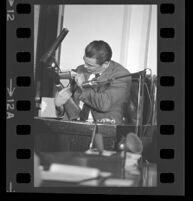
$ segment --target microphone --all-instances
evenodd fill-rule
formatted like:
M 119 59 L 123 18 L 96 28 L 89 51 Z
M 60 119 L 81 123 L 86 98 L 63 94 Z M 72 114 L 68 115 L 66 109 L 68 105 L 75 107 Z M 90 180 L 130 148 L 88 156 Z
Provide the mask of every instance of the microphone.
M 130 133 L 128 134 L 127 134 L 125 143 L 126 147 L 126 151 L 127 150 L 133 153 L 137 154 L 141 154 L 143 151 L 143 145 L 141 139 L 137 136 L 138 135 L 134 133 Z
M 123 159 L 122 164 L 122 174 L 124 179 L 125 177 L 125 170 L 130 170 L 131 166 L 134 167 L 135 167 L 136 164 L 138 164 L 138 161 L 141 156 L 143 149 L 143 145 L 141 140 L 137 135 L 137 134 L 131 132 L 127 134 L 127 136 L 122 138 L 118 145 L 118 149 L 120 152 Z
M 52 46 L 50 48 L 40 59 L 41 62 L 46 63 L 50 57 L 51 57 L 62 41 L 69 31 L 68 29 L 64 28 L 60 34 L 56 39 Z
M 143 145 L 141 139 L 136 135 L 138 134 L 132 133 L 128 133 L 126 137 L 122 139 L 119 143 L 118 148 L 120 151 L 129 152 L 137 154 L 141 154 L 143 150 Z

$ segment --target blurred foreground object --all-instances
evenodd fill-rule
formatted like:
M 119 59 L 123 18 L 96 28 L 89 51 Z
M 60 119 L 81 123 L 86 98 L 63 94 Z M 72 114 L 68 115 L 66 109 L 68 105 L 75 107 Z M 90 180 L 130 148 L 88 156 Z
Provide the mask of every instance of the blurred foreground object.
M 39 187 L 40 186 L 42 181 L 41 178 L 40 163 L 39 157 L 35 154 L 37 153 L 34 153 L 34 187 Z
M 130 152 L 131 151 L 132 153 L 141 154 L 143 151 L 143 145 L 141 139 L 134 133 L 129 133 L 126 138 L 126 146 Z
M 83 166 L 73 165 L 69 165 L 63 164 L 53 163 L 50 167 L 48 171 L 44 171 L 42 172 L 42 176 L 43 180 L 52 180 L 59 181 L 74 182 L 78 182 L 89 179 L 98 178 L 100 173 L 99 169 L 95 168 L 81 167 Z
M 122 138 L 123 139 L 119 142 L 118 149 L 121 151 L 129 152 L 137 154 L 141 154 L 143 151 L 143 145 L 141 139 L 136 135 L 138 134 L 132 133 L 128 133 L 126 137 Z

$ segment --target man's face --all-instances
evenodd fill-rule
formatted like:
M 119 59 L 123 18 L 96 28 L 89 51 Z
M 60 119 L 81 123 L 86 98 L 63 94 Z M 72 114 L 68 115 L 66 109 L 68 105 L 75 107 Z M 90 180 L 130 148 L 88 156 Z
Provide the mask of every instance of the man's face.
M 85 63 L 85 65 L 84 65 L 88 72 L 91 73 L 95 74 L 100 73 L 102 73 L 105 69 L 106 65 L 105 63 L 101 65 L 97 64 L 97 62 L 95 58 L 89 58 L 84 55 L 83 59 Z

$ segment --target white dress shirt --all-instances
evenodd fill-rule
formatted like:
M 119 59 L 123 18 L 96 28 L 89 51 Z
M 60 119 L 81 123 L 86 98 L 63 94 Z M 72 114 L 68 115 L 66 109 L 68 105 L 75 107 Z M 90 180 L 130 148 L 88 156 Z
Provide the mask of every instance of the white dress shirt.
M 89 111 L 88 121 L 93 121 L 93 117 L 91 111 Z M 93 80 L 91 79 L 95 78 L 95 74 L 91 74 L 89 77 L 88 81 Z M 80 100 L 79 106 L 81 109 L 82 111 L 83 105 L 84 103 L 81 101 Z

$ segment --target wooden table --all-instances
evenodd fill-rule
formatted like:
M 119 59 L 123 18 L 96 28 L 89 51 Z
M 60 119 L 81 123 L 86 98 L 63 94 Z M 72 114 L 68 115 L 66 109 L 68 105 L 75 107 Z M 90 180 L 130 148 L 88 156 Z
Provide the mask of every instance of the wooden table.
M 63 121 L 62 119 L 52 118 L 47 118 L 35 117 L 34 121 L 34 125 L 35 147 L 35 152 L 50 152 L 71 151 L 75 151 L 77 152 L 82 151 L 86 151 L 89 147 L 91 139 L 93 129 L 95 125 L 94 123 L 74 121 Z M 135 125 L 119 124 L 107 124 L 97 123 L 97 128 L 99 132 L 103 134 L 104 149 L 107 150 L 116 150 L 117 144 L 121 139 L 124 136 L 130 132 L 135 132 Z M 152 142 L 152 134 L 148 135 L 141 138 L 143 143 L 144 147 Z M 144 126 L 144 128 L 152 128 L 149 126 Z

